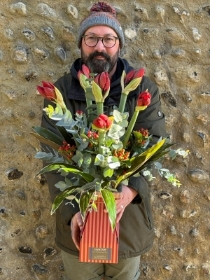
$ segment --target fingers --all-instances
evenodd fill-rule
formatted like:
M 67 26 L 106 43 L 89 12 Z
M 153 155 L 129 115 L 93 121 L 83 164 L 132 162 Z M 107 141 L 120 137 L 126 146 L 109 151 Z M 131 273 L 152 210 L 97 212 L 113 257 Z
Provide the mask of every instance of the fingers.
M 80 246 L 80 233 L 83 227 L 83 222 L 80 212 L 79 212 L 77 213 L 76 213 L 73 217 L 71 221 L 71 229 L 72 239 L 75 245 L 78 250 L 80 249 L 79 244 Z
M 122 216 L 125 209 L 124 205 L 122 204 L 120 205 L 119 203 L 116 208 L 117 217 L 116 220 L 117 224 L 119 222 Z

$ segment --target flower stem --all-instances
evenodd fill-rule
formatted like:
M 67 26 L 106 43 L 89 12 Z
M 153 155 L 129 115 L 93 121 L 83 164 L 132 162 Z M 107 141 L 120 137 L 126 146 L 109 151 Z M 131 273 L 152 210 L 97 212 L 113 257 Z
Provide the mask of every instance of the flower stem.
M 121 95 L 119 107 L 119 112 L 124 113 L 125 106 L 127 99 L 127 94 L 123 93 Z
M 104 103 L 102 102 L 98 102 L 96 103 L 97 107 L 97 115 L 100 116 L 98 115 L 103 114 L 104 110 L 103 107 Z
M 105 139 L 106 137 L 105 138 L 106 132 L 104 131 L 105 132 L 99 131 L 99 140 L 98 144 L 99 150 L 99 154 L 103 154 L 103 149 L 101 148 L 104 144 Z
M 123 148 L 126 148 L 128 141 L 130 137 L 131 133 L 133 129 L 139 113 L 139 110 L 135 110 L 130 122 L 129 123 L 129 124 L 123 139 Z
M 87 98 L 86 99 L 87 111 L 87 117 L 89 120 L 89 115 L 88 111 L 89 112 L 88 108 L 92 105 L 92 100 L 91 100 Z

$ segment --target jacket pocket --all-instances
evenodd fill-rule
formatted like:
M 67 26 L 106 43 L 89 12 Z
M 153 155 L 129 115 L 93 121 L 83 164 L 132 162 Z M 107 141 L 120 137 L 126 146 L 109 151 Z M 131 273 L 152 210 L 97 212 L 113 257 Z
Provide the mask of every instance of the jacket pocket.
M 141 211 L 142 209 L 142 214 L 143 214 L 146 221 L 147 226 L 151 231 L 154 227 L 152 213 L 151 209 L 150 200 L 149 198 L 146 198 L 142 199 L 142 201 L 140 205 Z

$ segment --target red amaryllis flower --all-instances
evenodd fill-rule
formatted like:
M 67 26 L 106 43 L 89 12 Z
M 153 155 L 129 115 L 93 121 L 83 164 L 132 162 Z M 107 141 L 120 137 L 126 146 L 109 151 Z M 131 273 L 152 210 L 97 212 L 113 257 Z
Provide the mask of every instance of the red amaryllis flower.
M 111 118 L 104 114 L 100 114 L 93 122 L 93 124 L 96 128 L 100 129 L 104 129 L 108 130 L 111 126 L 113 122 Z
M 151 94 L 147 91 L 145 91 L 141 93 L 138 97 L 137 102 L 137 106 L 148 106 L 151 102 Z
M 110 81 L 109 76 L 107 72 L 103 72 L 99 74 L 94 78 L 95 83 L 99 85 L 98 86 L 102 89 L 102 93 L 104 94 L 109 90 L 110 86 Z
M 129 84 L 130 81 L 136 78 L 139 78 L 144 76 L 145 70 L 142 68 L 138 70 L 131 70 L 125 77 L 124 81 L 125 85 Z
M 78 79 L 80 79 L 80 75 L 82 74 L 86 76 L 88 78 L 90 78 L 90 71 L 88 67 L 84 64 L 82 66 L 82 70 L 79 70 L 78 73 Z
M 55 86 L 52 83 L 48 82 L 42 81 L 42 85 L 44 86 L 37 86 L 37 90 L 39 94 L 45 97 L 46 99 L 51 100 L 55 100 L 56 98 Z

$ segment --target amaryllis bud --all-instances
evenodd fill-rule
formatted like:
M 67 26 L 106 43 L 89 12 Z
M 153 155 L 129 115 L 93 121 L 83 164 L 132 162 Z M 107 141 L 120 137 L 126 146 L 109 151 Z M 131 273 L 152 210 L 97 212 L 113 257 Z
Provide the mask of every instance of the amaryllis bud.
M 135 70 L 130 71 L 125 77 L 124 82 L 125 86 L 126 85 L 132 80 L 135 74 Z
M 147 91 L 145 91 L 141 93 L 138 97 L 137 102 L 137 106 L 148 106 L 151 102 L 151 94 Z
M 37 89 L 38 93 L 44 97 L 49 100 L 55 100 L 56 98 L 55 86 L 49 82 L 47 82 L 43 81 L 42 84 L 44 86 L 37 86 Z
M 82 74 L 86 76 L 88 78 L 90 78 L 90 71 L 88 67 L 84 64 L 82 66 L 82 70 L 79 70 L 78 73 L 78 79 L 80 79 L 80 75 Z
M 76 113 L 78 115 L 83 115 L 83 111 L 79 110 L 77 110 Z
M 132 70 L 125 76 L 124 83 L 125 85 L 129 84 L 130 81 L 134 79 L 143 77 L 145 72 L 143 68 L 142 68 L 138 70 Z
M 95 83 L 98 84 L 98 85 L 102 90 L 103 95 L 105 93 L 109 90 L 110 86 L 110 81 L 109 76 L 107 72 L 103 72 L 99 74 L 94 78 Z
M 100 114 L 95 120 L 94 118 L 93 124 L 96 128 L 101 129 L 103 129 L 108 130 L 111 126 L 113 122 L 113 120 L 111 118 L 104 114 Z

